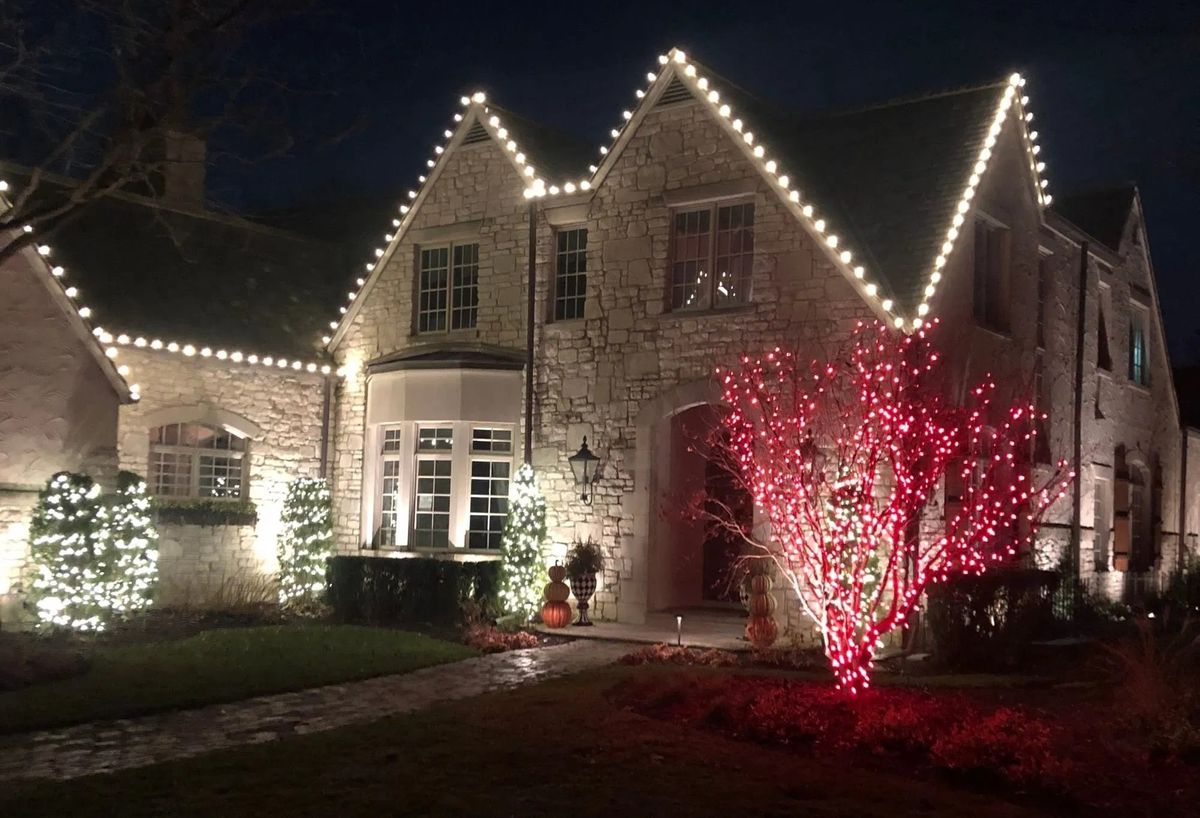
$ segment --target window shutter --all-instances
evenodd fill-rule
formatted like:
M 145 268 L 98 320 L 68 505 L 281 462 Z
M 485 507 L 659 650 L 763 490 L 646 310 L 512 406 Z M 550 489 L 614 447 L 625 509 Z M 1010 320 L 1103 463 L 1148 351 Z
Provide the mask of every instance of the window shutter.
M 1011 232 L 1007 229 L 994 229 L 990 238 L 995 245 L 991 250 L 993 256 L 991 260 L 994 285 L 991 309 L 993 326 L 1000 329 L 1009 329 L 1010 273 Z
M 1131 549 L 1130 492 L 1130 484 L 1128 479 L 1119 478 L 1114 481 L 1113 492 L 1114 504 L 1112 549 L 1114 569 L 1120 571 L 1128 571 L 1130 566 Z

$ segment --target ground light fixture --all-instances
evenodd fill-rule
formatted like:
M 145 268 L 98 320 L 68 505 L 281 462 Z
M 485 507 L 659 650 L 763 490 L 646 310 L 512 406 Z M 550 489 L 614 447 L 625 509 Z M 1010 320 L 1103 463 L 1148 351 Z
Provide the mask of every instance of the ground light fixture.
M 579 490 L 581 501 L 586 505 L 591 505 L 593 497 L 592 485 L 598 481 L 600 458 L 589 449 L 586 436 L 584 436 L 581 447 L 575 454 L 567 458 L 574 475 L 575 483 Z

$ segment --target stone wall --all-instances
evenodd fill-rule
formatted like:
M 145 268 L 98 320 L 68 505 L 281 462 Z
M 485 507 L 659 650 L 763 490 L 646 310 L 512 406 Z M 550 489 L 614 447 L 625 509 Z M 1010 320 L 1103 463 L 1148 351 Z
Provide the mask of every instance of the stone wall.
M 259 521 L 255 527 L 164 525 L 164 570 L 182 576 L 189 565 L 194 565 L 205 583 L 218 576 L 230 576 L 232 571 L 266 574 L 274 572 L 276 540 L 281 528 L 281 510 L 289 482 L 298 477 L 315 477 L 319 475 L 325 377 L 320 375 L 257 367 L 125 347 L 120 358 L 141 385 L 141 401 L 121 408 L 119 430 L 121 467 L 147 476 L 150 428 L 167 423 L 193 421 L 230 426 L 249 437 L 248 497 L 256 506 Z
M 220 598 L 231 599 L 238 593 L 258 589 L 264 576 L 263 565 L 257 545 L 256 526 L 237 526 L 231 525 L 209 526 L 159 523 L 159 585 L 156 602 L 161 605 L 207 605 Z
M 31 251 L 8 258 L 0 268 L 0 606 L 11 608 L 16 603 L 15 588 L 28 556 L 28 525 L 37 492 L 54 473 L 65 470 L 90 472 L 100 479 L 110 477 L 116 458 L 117 394 L 85 337 L 82 325 L 55 297 L 44 262 Z
M 561 556 L 571 538 L 593 536 L 606 548 L 606 566 L 593 608 L 598 617 L 638 622 L 645 616 L 652 550 L 660 537 L 662 498 L 670 487 L 657 484 L 652 443 L 667 432 L 672 415 L 718 397 L 710 378 L 713 366 L 734 353 L 782 344 L 817 353 L 842 339 L 854 321 L 872 314 L 809 234 L 795 220 L 703 104 L 685 102 L 653 109 L 638 126 L 607 176 L 591 193 L 538 200 L 536 263 L 538 272 L 533 460 L 549 507 L 553 557 Z M 497 146 L 490 142 L 455 150 L 416 203 L 413 229 L 388 256 L 376 286 L 360 298 L 358 312 L 335 353 L 353 374 L 339 386 L 334 444 L 335 504 L 339 546 L 346 551 L 362 546 L 364 362 L 379 356 L 448 340 L 520 348 L 524 324 L 522 268 L 527 257 L 528 205 L 521 197 L 523 185 Z M 1051 414 L 1046 431 L 1052 460 L 1071 460 L 1074 453 L 1079 235 L 1040 212 L 1014 110 L 974 202 L 980 216 L 1008 227 L 1011 237 L 1010 324 L 999 332 L 979 326 L 972 316 L 974 244 L 966 229 L 949 258 L 934 306 L 941 322 L 936 341 L 947 352 L 948 389 L 953 396 L 991 375 L 1001 387 L 997 402 L 1032 397 Z M 1089 564 L 1094 485 L 1118 448 L 1139 454 L 1156 470 L 1161 565 L 1174 564 L 1178 538 L 1179 435 L 1156 302 L 1145 252 L 1126 243 L 1115 253 L 1093 244 L 1087 290 L 1083 391 L 1080 565 Z M 756 204 L 754 280 L 751 304 L 733 309 L 671 313 L 666 302 L 671 203 L 732 191 Z M 413 274 L 421 237 L 467 224 L 480 243 L 480 320 L 476 330 L 434 338 L 413 335 Z M 550 322 L 554 230 L 577 226 L 588 228 L 588 298 L 583 319 Z M 1129 383 L 1125 368 L 1130 300 L 1139 300 L 1150 309 L 1153 380 L 1147 390 Z M 1054 568 L 1070 556 L 1074 507 L 1069 494 L 1048 512 L 1033 560 Z M 604 462 L 592 505 L 580 504 L 566 460 L 585 436 Z M 1114 310 L 1107 317 L 1114 372 L 1096 373 L 1096 304 L 1100 282 L 1109 286 Z M 1037 340 L 1039 269 L 1045 269 L 1044 338 Z M 784 626 L 798 625 L 795 607 L 786 607 Z

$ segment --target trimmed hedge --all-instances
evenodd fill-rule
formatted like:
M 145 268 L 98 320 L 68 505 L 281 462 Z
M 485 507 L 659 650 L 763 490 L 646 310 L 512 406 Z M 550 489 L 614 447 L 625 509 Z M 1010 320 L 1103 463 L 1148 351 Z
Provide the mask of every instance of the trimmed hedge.
M 933 586 L 929 592 L 928 621 L 935 645 L 935 656 L 949 667 L 977 669 L 1001 669 L 1014 666 L 1020 662 L 1030 642 L 1051 625 L 1053 617 L 1053 599 L 1060 580 L 1058 572 L 1030 569 L 1002 569 L 989 571 L 981 576 L 964 576 Z
M 328 599 L 335 617 L 342 622 L 379 624 L 408 623 L 458 624 L 468 615 L 494 616 L 498 610 L 500 562 L 466 562 L 429 558 L 396 558 L 351 556 L 335 556 L 328 560 Z
M 180 498 L 154 498 L 153 507 L 158 522 L 166 524 L 179 524 L 209 526 L 227 525 L 238 526 L 257 525 L 257 511 L 254 502 L 245 499 Z

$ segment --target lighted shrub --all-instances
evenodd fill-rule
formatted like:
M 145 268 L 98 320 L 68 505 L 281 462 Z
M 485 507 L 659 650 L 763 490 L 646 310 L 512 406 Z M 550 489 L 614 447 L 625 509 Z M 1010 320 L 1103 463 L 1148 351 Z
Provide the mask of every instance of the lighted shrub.
M 157 581 L 157 533 L 151 517 L 151 504 L 143 479 L 129 472 L 120 472 L 117 493 L 104 496 L 99 485 L 86 475 L 64 472 L 54 475 L 40 494 L 31 525 L 31 553 L 28 603 L 33 609 L 40 625 L 99 632 L 121 618 L 150 606 Z
M 300 478 L 290 483 L 282 514 L 283 531 L 277 543 L 279 600 L 281 604 L 296 607 L 314 603 L 323 593 L 326 586 L 327 561 L 334 551 L 332 523 L 331 495 L 325 479 Z

